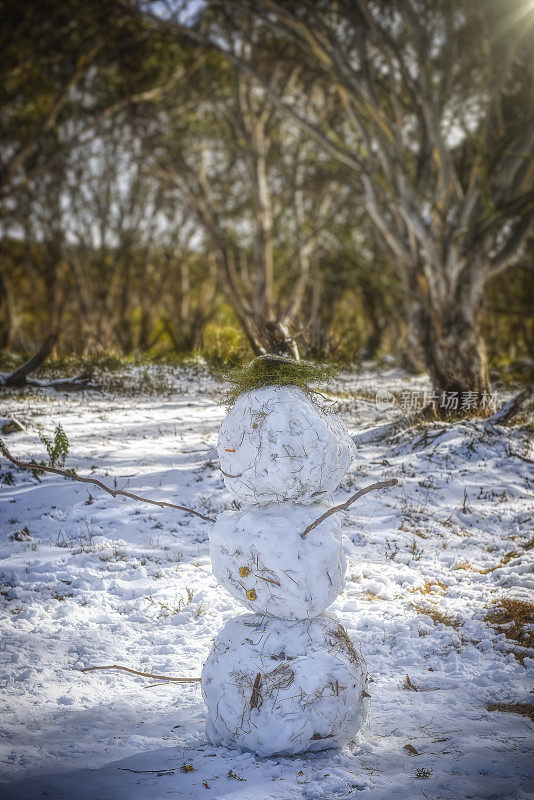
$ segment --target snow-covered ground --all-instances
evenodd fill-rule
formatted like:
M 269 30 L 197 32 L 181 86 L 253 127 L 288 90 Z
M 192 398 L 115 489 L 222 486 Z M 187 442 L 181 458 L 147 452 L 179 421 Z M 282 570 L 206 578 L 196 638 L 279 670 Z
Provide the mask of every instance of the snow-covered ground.
M 467 798 L 509 800 L 533 798 L 532 722 L 525 716 L 486 709 L 493 703 L 532 703 L 533 652 L 520 649 L 483 619 L 500 597 L 532 601 L 532 490 L 532 446 L 523 430 L 472 422 L 419 426 L 358 447 L 358 456 L 335 501 L 374 481 L 397 477 L 398 487 L 364 497 L 342 517 L 348 572 L 347 586 L 332 607 L 365 657 L 371 678 L 371 711 L 354 748 L 288 758 L 263 758 L 206 744 L 204 729 L 205 712 L 198 684 L 174 684 L 113 671 L 81 672 L 87 666 L 117 664 L 162 675 L 198 677 L 214 637 L 228 619 L 245 612 L 211 575 L 208 542 L 210 523 L 184 513 L 111 497 L 92 487 L 47 475 L 39 481 L 1 461 L 0 472 L 13 474 L 14 485 L 1 484 L 0 589 L 1 629 L 0 798 L 32 800 L 162 800 L 168 798 L 276 799 L 451 800 Z M 171 390 L 162 395 L 110 395 L 6 394 L 0 400 L 0 417 L 16 416 L 26 428 L 3 438 L 17 457 L 44 458 L 37 426 L 49 433 L 61 422 L 71 442 L 68 466 L 154 498 L 187 505 L 211 516 L 233 506 L 212 453 L 224 409 L 213 402 L 220 388 L 201 370 L 184 370 L 165 377 Z M 379 373 L 368 370 L 338 380 L 339 412 L 352 433 L 381 424 L 401 413 L 372 400 L 375 392 L 395 394 L 428 388 L 423 379 L 407 379 L 394 370 Z

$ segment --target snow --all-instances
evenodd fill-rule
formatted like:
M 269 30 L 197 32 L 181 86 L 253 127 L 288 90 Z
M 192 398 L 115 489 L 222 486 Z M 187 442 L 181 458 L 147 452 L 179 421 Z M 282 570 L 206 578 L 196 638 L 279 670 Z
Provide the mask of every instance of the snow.
M 226 486 L 238 503 L 256 505 L 276 502 L 293 501 L 305 504 L 312 503 L 329 496 L 338 486 L 349 468 L 354 449 L 353 444 L 340 420 L 334 415 L 325 413 L 299 388 L 292 386 L 277 387 L 267 386 L 241 395 L 222 422 L 217 448 Z
M 287 502 L 279 505 L 262 506 L 237 512 L 227 511 L 219 515 L 209 534 L 212 569 L 215 576 L 234 598 L 253 611 L 287 619 L 303 619 L 316 616 L 325 610 L 336 598 L 343 589 L 346 569 L 346 559 L 341 540 L 341 525 L 336 515 L 331 515 L 302 540 L 301 533 L 330 507 L 326 504 L 298 505 Z
M 311 620 L 291 622 L 261 615 L 245 615 L 229 621 L 216 639 L 202 672 L 202 691 L 208 709 L 207 734 L 212 743 L 249 749 L 260 755 L 291 754 L 337 747 L 352 741 L 363 723 L 368 707 L 366 674 L 362 659 L 355 650 L 345 631 L 335 616 L 324 614 Z
M 532 600 L 532 552 L 532 444 L 524 431 L 479 422 L 450 425 L 437 423 L 357 443 L 357 456 L 333 500 L 337 503 L 376 480 L 397 477 L 398 487 L 366 495 L 341 516 L 348 569 L 345 589 L 331 607 L 365 659 L 370 676 L 370 710 L 355 746 L 298 756 L 263 758 L 207 743 L 204 731 L 206 712 L 199 684 L 172 684 L 113 671 L 80 672 L 85 666 L 119 664 L 158 674 L 199 677 L 214 639 L 226 622 L 244 610 L 211 575 L 208 536 L 212 525 L 187 514 L 109 497 L 95 488 L 49 476 L 38 481 L 1 463 L 0 471 L 12 472 L 14 484 L 1 486 L 0 589 L 1 631 L 0 798 L 67 800 L 148 800 L 213 798 L 259 800 L 300 800 L 356 797 L 360 800 L 468 800 L 527 800 L 532 797 L 532 724 L 526 717 L 486 709 L 490 703 L 531 703 L 533 652 L 523 650 L 483 620 L 493 602 L 502 597 Z M 0 416 L 20 419 L 26 430 L 5 435 L 6 443 L 17 456 L 43 458 L 37 425 L 49 433 L 60 420 L 72 444 L 68 465 L 144 495 L 188 505 L 212 517 L 237 508 L 211 455 L 224 410 L 213 402 L 219 387 L 200 371 L 168 373 L 164 395 L 10 393 L 1 396 Z M 342 377 L 331 393 L 351 433 L 385 424 L 404 412 L 398 407 L 377 410 L 373 395 L 378 390 L 395 394 L 429 388 L 424 379 L 408 379 L 399 371 L 366 369 Z

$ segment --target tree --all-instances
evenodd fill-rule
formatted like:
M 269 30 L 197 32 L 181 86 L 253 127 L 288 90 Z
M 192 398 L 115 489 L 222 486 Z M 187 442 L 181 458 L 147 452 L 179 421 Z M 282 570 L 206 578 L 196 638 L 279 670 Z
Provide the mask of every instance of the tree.
M 40 336 L 58 332 L 68 293 L 73 287 L 64 270 L 70 243 L 66 234 L 66 219 L 73 217 L 65 209 L 70 165 L 77 156 L 83 168 L 91 146 L 102 146 L 102 131 L 104 120 L 109 124 L 136 102 L 146 102 L 150 76 L 151 54 L 141 22 L 131 14 L 132 3 L 107 0 L 97 3 L 80 0 L 30 0 L 22 4 L 8 0 L 1 0 L 2 24 L 2 64 L 0 73 L 2 88 L 2 133 L 0 205 L 3 214 L 3 242 L 24 238 L 27 244 L 23 270 L 38 292 L 30 292 L 29 300 L 34 309 L 34 319 L 46 318 Z M 2 331 L 3 341 L 12 345 L 17 322 L 16 297 L 10 267 L 4 260 L 1 269 L 7 324 Z M 77 205 L 83 205 L 84 199 L 78 185 L 76 195 Z M 143 63 L 143 69 L 130 69 L 138 62 Z M 84 302 L 83 292 L 79 291 L 76 300 Z
M 128 3 L 119 3 L 109 0 L 93 3 L 82 0 L 28 0 L 22 4 L 13 0 L 1 0 L 2 26 L 1 48 L 3 57 L 0 74 L 2 87 L 2 151 L 1 158 L 2 180 L 0 195 L 3 214 L 9 216 L 16 207 L 19 197 L 33 179 L 49 170 L 58 158 L 64 158 L 72 146 L 88 135 L 95 117 L 110 115 L 131 101 L 137 92 L 121 77 L 119 67 L 141 48 L 142 37 L 138 23 L 128 11 Z
M 386 253 L 393 259 L 404 295 L 409 338 L 432 379 L 435 392 L 474 392 L 479 398 L 489 390 L 487 362 L 478 324 L 485 283 L 512 263 L 527 233 L 534 208 L 532 146 L 534 142 L 533 69 L 533 5 L 517 0 L 506 3 L 490 0 L 454 3 L 450 0 L 396 0 L 387 4 L 356 0 L 279 3 L 274 0 L 231 0 L 209 4 L 220 13 L 247 13 L 281 39 L 293 43 L 319 79 L 337 92 L 340 113 L 327 118 L 303 99 L 282 97 L 250 60 L 244 66 L 279 107 L 353 175 Z M 207 40 L 193 30 L 190 35 L 205 45 Z
M 233 21 L 209 18 L 206 23 L 212 32 L 236 50 L 236 58 L 253 57 L 259 67 L 270 72 L 269 91 L 261 90 L 239 65 L 216 53 L 206 57 L 194 49 L 196 61 L 189 65 L 189 78 L 176 85 L 145 119 L 145 151 L 164 181 L 180 190 L 188 206 L 192 208 L 217 265 L 220 284 L 256 354 L 271 352 L 299 356 L 291 329 L 300 313 L 313 270 L 314 250 L 336 205 L 337 183 L 334 175 L 328 173 L 325 156 L 314 153 L 309 138 L 278 112 L 270 94 L 295 91 L 300 72 L 297 65 L 289 64 L 262 39 L 264 32 L 252 27 L 244 16 L 237 41 L 233 37 Z M 166 35 L 175 28 L 166 20 L 157 20 Z M 181 56 L 187 59 L 187 46 Z

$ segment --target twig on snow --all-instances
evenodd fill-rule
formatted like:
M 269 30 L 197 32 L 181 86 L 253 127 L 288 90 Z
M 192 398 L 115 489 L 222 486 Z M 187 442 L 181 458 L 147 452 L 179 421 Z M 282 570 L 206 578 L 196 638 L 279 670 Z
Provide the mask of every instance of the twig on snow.
M 204 515 L 193 509 L 164 501 L 159 501 L 146 498 L 125 490 L 111 488 L 98 479 L 75 474 L 68 470 L 61 469 L 56 467 L 46 466 L 31 462 L 22 462 L 15 458 L 9 451 L 4 443 L 0 438 L 0 450 L 6 458 L 21 469 L 43 471 L 54 473 L 66 478 L 77 481 L 94 485 L 100 488 L 115 498 L 118 496 L 124 496 L 131 499 L 162 507 L 168 507 L 187 512 L 192 514 L 206 521 L 215 522 L 214 518 Z
M 121 768 L 117 768 L 121 771 L 128 771 L 137 774 L 155 774 L 159 776 L 166 775 L 174 775 L 176 771 L 172 768 L 168 769 L 154 770 L 136 770 L 129 768 Z
M 339 511 L 347 510 L 354 502 L 367 493 L 378 489 L 385 488 L 397 485 L 398 481 L 397 479 L 391 479 L 386 481 L 377 482 L 365 488 L 360 490 L 354 494 L 345 502 L 331 508 L 325 512 L 307 527 L 301 534 L 301 538 L 305 538 L 308 533 L 315 528 L 322 522 L 331 515 Z
M 278 581 L 268 578 L 265 577 L 256 573 L 255 572 L 256 577 L 267 582 L 268 582 L 277 586 L 281 585 Z
M 223 471 L 221 467 L 220 469 L 221 473 L 226 477 L 231 478 L 238 478 L 242 476 L 242 472 L 241 474 L 233 475 L 227 473 Z
M 86 672 L 98 670 L 108 670 L 112 669 L 124 671 L 132 674 L 171 682 L 184 683 L 194 683 L 202 681 L 200 677 L 185 678 L 160 675 L 140 671 L 119 665 L 107 665 L 105 666 L 94 666 L 81 669 L 80 672 Z

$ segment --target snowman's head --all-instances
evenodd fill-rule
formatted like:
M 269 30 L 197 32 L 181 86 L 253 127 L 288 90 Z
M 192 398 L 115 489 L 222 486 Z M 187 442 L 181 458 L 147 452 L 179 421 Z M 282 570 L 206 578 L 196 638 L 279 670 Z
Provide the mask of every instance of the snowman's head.
M 327 497 L 337 488 L 348 468 L 354 451 L 353 444 L 344 427 L 337 417 L 320 409 L 301 388 L 292 385 L 282 386 L 270 385 L 241 394 L 222 423 L 217 447 L 226 486 L 238 502 L 245 504 L 265 504 L 290 500 L 299 503 L 312 503 Z

